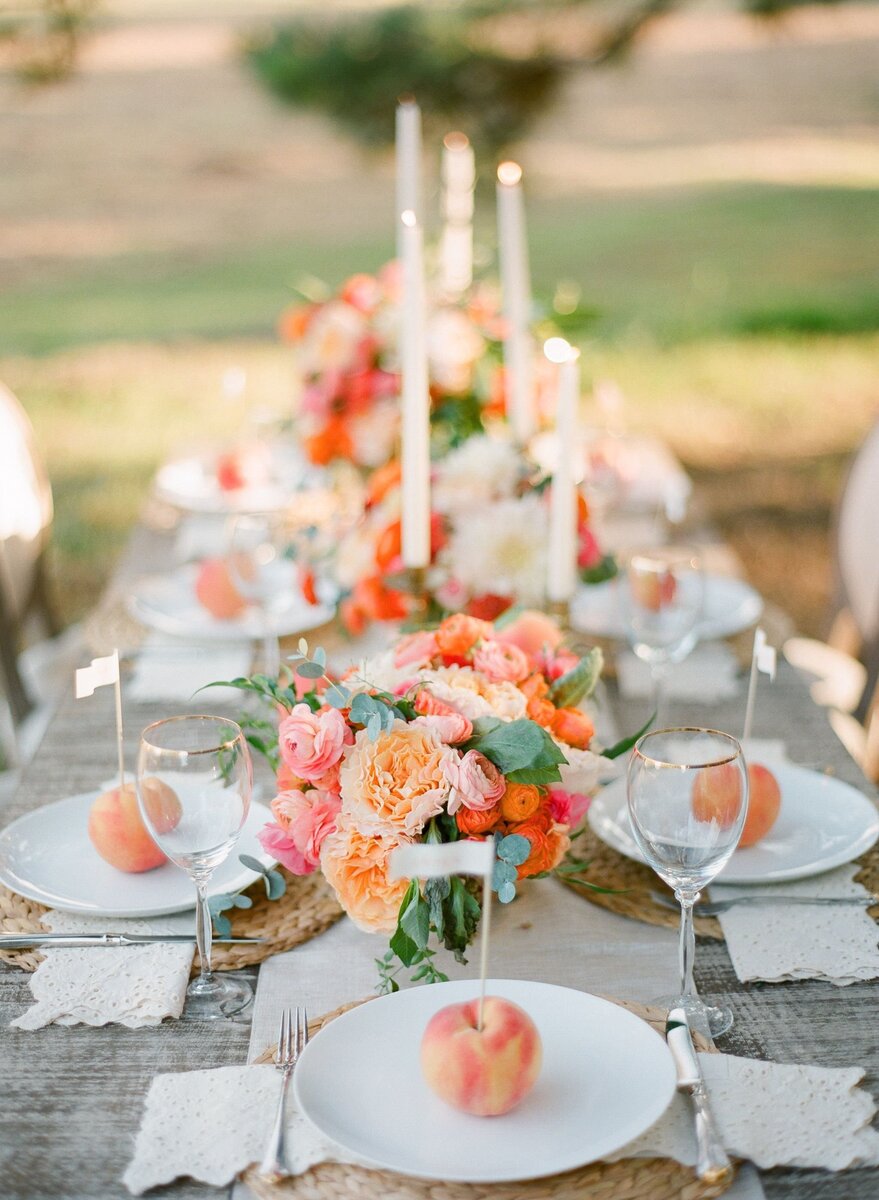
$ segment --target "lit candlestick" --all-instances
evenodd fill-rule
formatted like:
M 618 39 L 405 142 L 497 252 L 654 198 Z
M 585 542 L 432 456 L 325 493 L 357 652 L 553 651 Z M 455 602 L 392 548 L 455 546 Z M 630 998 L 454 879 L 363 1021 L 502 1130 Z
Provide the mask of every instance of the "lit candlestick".
M 473 237 L 472 222 L 474 207 L 475 164 L 473 150 L 466 135 L 457 132 L 446 135 L 443 146 L 442 169 L 443 192 L 442 213 L 444 222 L 440 245 L 440 286 L 443 293 L 455 297 L 468 289 L 472 283 Z
M 403 281 L 401 323 L 402 481 L 402 558 L 407 569 L 425 568 L 430 562 L 430 513 L 429 388 L 425 333 L 425 316 L 426 302 L 423 257 L 423 233 L 413 212 L 407 210 L 400 216 Z
M 396 111 L 396 204 L 395 217 L 398 233 L 398 258 L 402 259 L 401 229 L 399 224 L 400 216 L 405 210 L 414 213 L 417 221 L 420 220 L 421 110 L 414 98 L 408 95 L 400 98 Z
M 551 605 L 568 605 L 577 585 L 577 489 L 575 480 L 574 459 L 577 435 L 577 411 L 579 400 L 579 352 L 562 338 L 551 338 L 545 344 L 544 351 L 548 360 L 557 365 L 558 374 L 555 425 L 555 463 L 551 485 L 547 578 L 547 598 Z
M 504 355 L 508 415 L 516 440 L 523 445 L 527 444 L 535 429 L 535 415 L 532 352 L 529 325 L 531 304 L 521 167 L 512 162 L 504 162 L 498 167 L 497 204 L 499 255 L 505 324 Z

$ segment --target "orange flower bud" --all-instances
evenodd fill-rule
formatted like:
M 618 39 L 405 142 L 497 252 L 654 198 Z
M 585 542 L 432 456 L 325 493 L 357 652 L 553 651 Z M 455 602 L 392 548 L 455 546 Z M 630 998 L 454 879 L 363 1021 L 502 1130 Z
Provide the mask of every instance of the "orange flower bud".
M 476 834 L 485 834 L 493 831 L 500 818 L 500 808 L 496 805 L 489 809 L 481 811 L 472 810 L 462 806 L 455 814 L 456 823 L 460 832 L 468 836 Z
M 540 805 L 541 797 L 540 789 L 535 784 L 524 784 L 508 783 L 503 797 L 500 802 L 500 809 L 503 820 L 511 822 L 523 822 L 535 814 Z
M 552 733 L 562 742 L 579 749 L 587 749 L 595 732 L 593 723 L 586 714 L 575 708 L 560 708 L 554 713 L 550 726 Z
M 479 639 L 491 637 L 492 627 L 489 623 L 461 613 L 458 613 L 442 621 L 436 632 L 437 646 L 443 655 L 465 655 Z

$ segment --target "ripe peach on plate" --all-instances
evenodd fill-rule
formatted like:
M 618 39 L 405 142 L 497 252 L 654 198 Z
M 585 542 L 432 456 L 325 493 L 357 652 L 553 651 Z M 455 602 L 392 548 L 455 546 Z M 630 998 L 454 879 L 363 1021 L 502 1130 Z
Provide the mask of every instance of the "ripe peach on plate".
M 453 1004 L 438 1011 L 428 1023 L 421 1044 L 421 1065 L 425 1079 L 434 1092 L 452 1107 L 476 1116 L 498 1116 L 510 1111 L 526 1097 L 538 1077 L 542 1059 L 541 1040 L 537 1029 L 529 1015 L 516 1004 L 497 996 L 486 996 L 484 1003 L 483 1029 L 478 1029 L 479 999 Z
M 750 847 L 770 832 L 778 817 L 781 805 L 781 793 L 777 779 L 767 767 L 757 764 L 748 764 L 749 784 L 749 798 L 748 811 L 739 844 L 740 847 Z
M 632 567 L 629 574 L 630 586 L 633 600 L 642 607 L 651 612 L 657 612 L 674 602 L 677 591 L 677 584 L 673 572 Z
M 195 593 L 198 600 L 211 615 L 218 619 L 232 619 L 240 615 L 248 605 L 234 585 L 227 562 L 221 558 L 205 559 L 199 566 L 195 584 Z
M 140 813 L 134 784 L 126 784 L 124 788 L 116 787 L 99 795 L 92 805 L 88 820 L 88 834 L 97 852 L 106 862 L 120 870 L 131 873 L 138 873 L 150 870 L 162 865 L 168 860 L 149 834 Z M 158 780 L 147 780 L 160 824 L 167 830 L 173 828 L 181 814 L 179 801 L 173 791 Z
M 706 768 L 699 772 L 694 784 L 692 801 L 694 814 L 698 820 L 707 821 L 715 819 L 723 826 L 731 825 L 735 821 L 739 808 L 739 790 L 741 785 L 739 772 L 731 763 Z M 739 847 L 746 848 L 753 845 L 770 831 L 779 814 L 781 802 L 780 788 L 775 777 L 766 767 L 756 764 L 748 764 L 749 792 L 748 810 L 739 842 Z

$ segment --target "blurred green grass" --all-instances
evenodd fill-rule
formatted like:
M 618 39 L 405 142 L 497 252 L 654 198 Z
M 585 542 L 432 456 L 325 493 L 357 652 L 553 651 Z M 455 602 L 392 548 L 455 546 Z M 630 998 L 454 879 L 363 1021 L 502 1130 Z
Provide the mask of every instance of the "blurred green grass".
M 662 342 L 707 336 L 775 332 L 858 332 L 879 328 L 879 191 L 870 189 L 721 186 L 687 191 L 571 199 L 534 198 L 529 204 L 529 233 L 535 291 L 550 294 L 560 278 L 577 283 L 585 303 L 598 311 L 597 335 L 610 340 L 638 333 Z M 117 339 L 172 340 L 194 336 L 212 338 L 269 333 L 300 278 L 310 275 L 332 283 L 357 270 L 373 270 L 393 254 L 392 241 L 380 237 L 343 240 L 328 237 L 326 241 L 257 244 L 198 254 L 167 254 L 100 261 L 54 274 L 46 270 L 39 282 L 7 289 L 0 331 L 0 354 L 45 354 L 71 345 Z M 487 251 L 494 224 L 483 228 Z

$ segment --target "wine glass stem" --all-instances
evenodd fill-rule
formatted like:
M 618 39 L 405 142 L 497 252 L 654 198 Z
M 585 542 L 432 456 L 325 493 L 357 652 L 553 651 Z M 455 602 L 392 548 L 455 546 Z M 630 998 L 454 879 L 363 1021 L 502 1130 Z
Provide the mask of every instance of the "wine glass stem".
M 695 936 L 693 918 L 693 907 L 698 898 L 699 894 L 684 894 L 678 893 L 677 897 L 681 906 L 681 919 L 679 949 L 679 960 L 682 997 L 689 998 L 695 996 L 695 988 L 693 975 L 695 951 Z
M 196 936 L 200 962 L 200 980 L 207 983 L 212 979 L 211 962 L 212 934 L 212 924 L 207 895 L 207 881 L 196 881 L 198 895 L 196 917 Z

